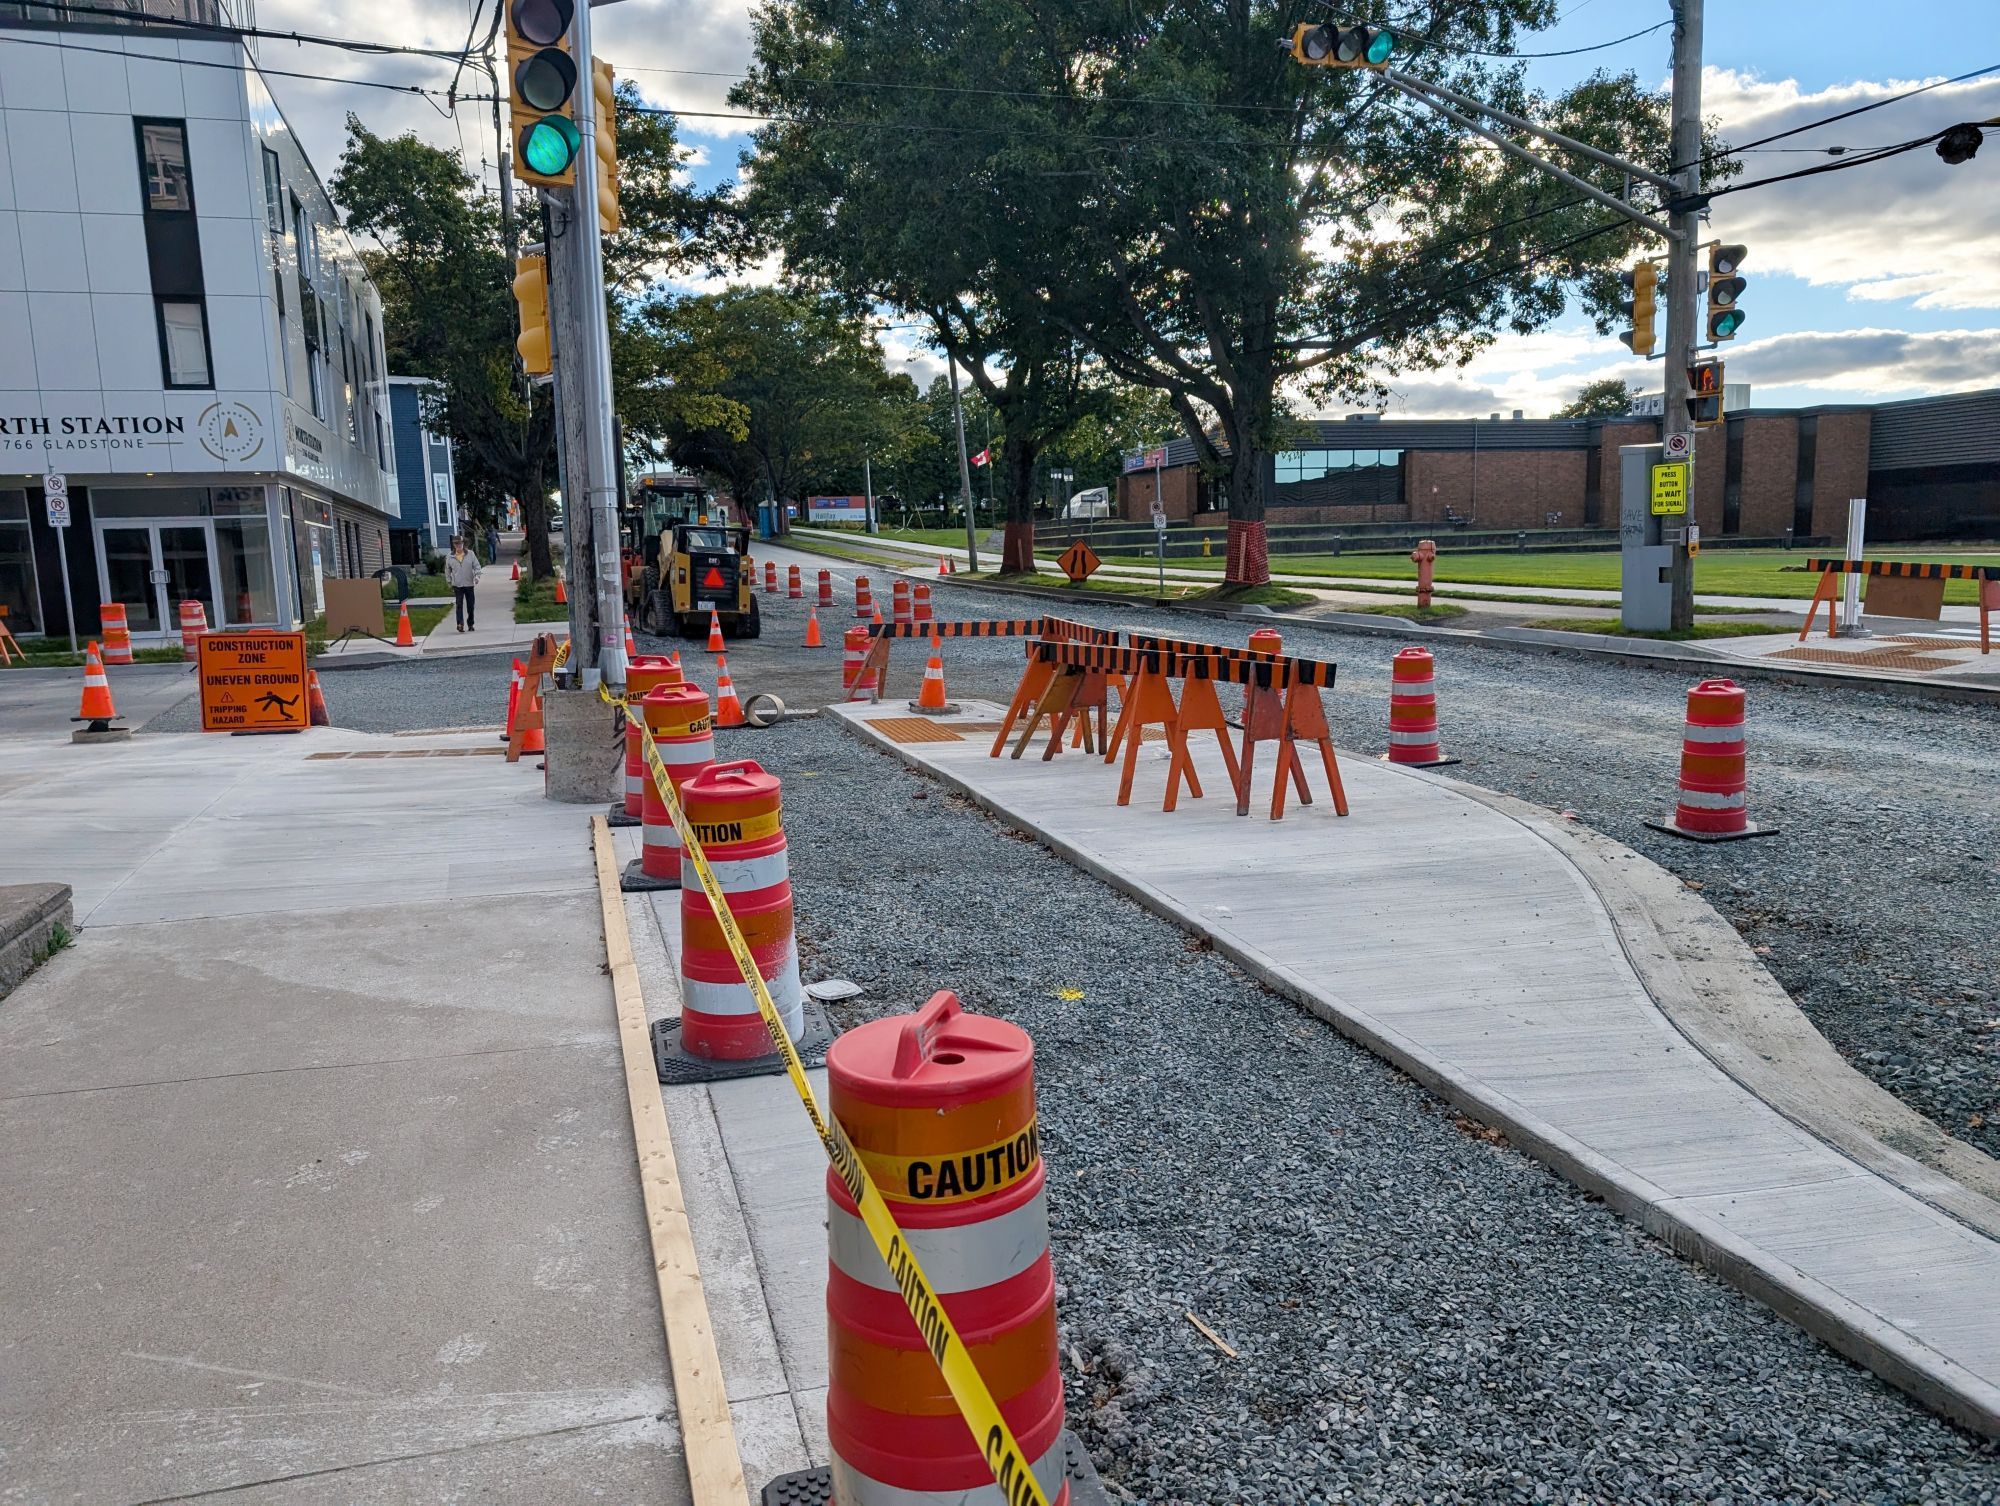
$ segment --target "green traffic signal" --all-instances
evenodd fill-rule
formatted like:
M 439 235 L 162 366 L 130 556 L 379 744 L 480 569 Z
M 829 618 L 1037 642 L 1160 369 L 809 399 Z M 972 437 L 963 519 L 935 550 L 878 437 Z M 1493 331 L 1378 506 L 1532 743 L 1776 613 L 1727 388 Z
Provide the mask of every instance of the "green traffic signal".
M 574 122 L 566 116 L 552 115 L 532 122 L 521 134 L 520 148 L 522 161 L 529 170 L 542 176 L 557 176 L 567 171 L 581 147 L 581 135 Z
M 1727 308 L 1712 314 L 1709 320 L 1709 335 L 1712 340 L 1733 338 L 1746 317 L 1739 309 Z
M 1375 32 L 1365 49 L 1364 58 L 1370 65 L 1379 65 L 1386 64 L 1392 54 L 1394 47 L 1394 34 L 1386 30 Z

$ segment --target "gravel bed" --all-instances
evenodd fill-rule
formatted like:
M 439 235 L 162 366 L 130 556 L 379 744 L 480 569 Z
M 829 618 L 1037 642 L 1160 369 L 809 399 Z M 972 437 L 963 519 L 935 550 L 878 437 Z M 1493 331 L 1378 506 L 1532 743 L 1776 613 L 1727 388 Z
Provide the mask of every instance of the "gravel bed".
M 1918 1111 L 1986 1153 L 2000 1155 L 2000 842 L 2000 709 L 1832 687 L 1746 681 L 1751 819 L 1781 828 L 1778 837 L 1709 846 L 1676 839 L 1642 824 L 1673 809 L 1688 671 L 1450 643 L 1435 650 L 1444 749 L 1464 760 L 1449 776 L 1558 809 L 1636 849 L 1691 884 L 1733 924 L 1843 1057 Z M 1340 664 L 1339 690 L 1328 699 L 1337 742 L 1346 754 L 1374 755 L 1385 748 L 1391 638 L 1286 624 L 1294 648 Z M 837 648 L 813 658 L 794 648 L 803 618 L 789 601 L 765 598 L 770 636 L 750 654 L 731 650 L 737 686 L 756 688 L 761 654 L 789 678 L 814 663 L 828 699 L 835 693 Z M 1021 646 L 1007 640 L 953 640 L 944 653 L 951 693 L 1005 697 L 1019 673 Z M 1077 619 L 1240 643 L 1248 626 L 1124 603 L 1060 608 Z M 967 617 L 1034 616 L 1050 603 L 936 585 L 940 610 Z M 914 643 L 897 645 L 895 693 L 913 695 L 923 650 Z
M 389 732 L 483 726 L 500 727 L 504 722 L 512 662 L 509 654 L 479 654 L 404 661 L 373 668 L 320 673 L 320 681 L 333 726 L 368 732 Z M 190 732 L 199 730 L 199 698 L 192 697 L 146 723 L 143 732 Z
M 1169 925 L 825 720 L 725 736 L 725 756 L 754 755 L 787 780 L 787 824 L 808 976 L 852 977 L 867 994 L 831 1011 L 843 1028 L 954 987 L 968 1007 L 1017 1020 L 1035 1036 L 1070 1414 L 1117 1498 L 1154 1503 L 1976 1501 L 2000 1500 L 2000 1457 L 1658 1244 Z M 1192 1310 L 1240 1353 L 1226 1358 L 1185 1319 Z

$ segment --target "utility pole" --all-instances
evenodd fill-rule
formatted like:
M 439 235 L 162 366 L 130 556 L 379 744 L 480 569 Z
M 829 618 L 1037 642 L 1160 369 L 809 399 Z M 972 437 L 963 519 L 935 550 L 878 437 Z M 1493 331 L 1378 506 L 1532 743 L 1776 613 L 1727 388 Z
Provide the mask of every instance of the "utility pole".
M 969 572 L 977 573 L 979 567 L 974 520 L 974 502 L 970 479 L 964 419 L 955 359 L 947 349 L 947 361 L 951 392 L 953 397 L 960 477 L 962 506 L 964 510 Z
M 1696 249 L 1701 233 L 1699 209 L 1672 213 L 1673 235 L 1668 242 L 1668 298 L 1662 429 L 1663 442 L 1679 434 L 1689 440 L 1689 511 L 1681 522 L 1693 525 L 1694 427 L 1689 407 L 1689 370 L 1695 359 L 1700 298 L 1696 283 Z M 1674 0 L 1671 118 L 1671 146 L 1678 201 L 1692 205 L 1700 192 L 1701 126 L 1701 64 L 1703 40 L 1703 0 Z M 1670 624 L 1673 631 L 1688 631 L 1693 625 L 1693 566 L 1683 534 L 1671 549 L 1669 575 L 1671 589 Z

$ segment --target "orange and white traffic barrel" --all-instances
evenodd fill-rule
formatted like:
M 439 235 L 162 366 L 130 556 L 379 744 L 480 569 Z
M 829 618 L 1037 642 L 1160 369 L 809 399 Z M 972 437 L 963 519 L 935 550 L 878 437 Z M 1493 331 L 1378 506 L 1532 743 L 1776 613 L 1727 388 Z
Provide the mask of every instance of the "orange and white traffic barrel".
M 873 644 L 873 636 L 867 627 L 855 626 L 846 630 L 843 639 L 843 686 L 848 700 L 875 699 L 879 697 L 878 673 L 868 661 Z
M 103 662 L 107 665 L 129 665 L 135 663 L 126 605 L 122 603 L 103 603 L 100 608 L 100 617 L 103 634 L 102 652 Z
M 913 585 L 913 618 L 916 623 L 927 623 L 934 620 L 930 584 L 920 581 Z
M 686 815 L 757 969 L 788 1032 L 797 1035 L 804 1029 L 803 995 L 794 930 L 793 901 L 782 822 L 780 781 L 749 759 L 710 765 L 679 791 Z M 750 1060 L 776 1053 L 751 986 L 746 983 L 692 862 L 683 855 L 680 968 L 683 998 L 679 1042 L 686 1055 L 725 1061 Z
M 1441 753 L 1435 698 L 1434 658 L 1429 650 L 1419 647 L 1406 647 L 1393 656 L 1389 725 L 1388 762 L 1421 767 L 1435 767 L 1457 762 Z
M 867 620 L 874 616 L 875 610 L 869 580 L 865 577 L 857 577 L 855 583 L 855 609 L 854 614 L 857 619 Z
M 1745 735 L 1745 691 L 1729 679 L 1710 679 L 1691 687 L 1687 696 L 1677 804 L 1670 822 L 1648 821 L 1648 826 L 1699 841 L 1720 841 L 1775 833 L 1774 827 L 1756 825 L 1747 819 L 1747 747 Z
M 955 995 L 942 991 L 914 1014 L 875 1020 L 839 1036 L 827 1053 L 830 1107 L 895 1217 L 907 1247 L 931 1281 L 1052 1506 L 1069 1506 L 1063 1444 L 1064 1402 L 1048 1235 L 1045 1170 L 1039 1152 L 1031 1038 L 1010 1022 L 964 1014 Z M 832 1498 L 842 1506 L 931 1506 L 1001 1499 L 982 1448 L 962 1419 L 900 1292 L 838 1175 L 828 1171 L 828 1413 Z
M 676 792 L 714 761 L 713 727 L 708 695 L 697 686 L 682 683 L 655 687 L 636 703 Z M 670 816 L 664 796 L 649 771 L 642 792 L 642 857 L 626 867 L 621 879 L 621 890 L 640 891 L 675 888 L 680 884 L 682 843 Z
M 801 567 L 795 564 L 788 567 L 787 592 L 787 599 L 803 599 L 803 592 Z
M 914 622 L 910 583 L 906 578 L 898 577 L 892 584 L 892 621 L 898 625 L 910 625 Z
M 638 724 L 627 718 L 625 722 L 625 753 L 623 799 L 610 814 L 611 825 L 627 826 L 640 823 L 643 818 L 643 796 L 648 774 Z M 628 702 L 636 704 L 653 690 L 683 683 L 683 676 L 677 664 L 662 655 L 639 655 L 627 661 L 626 693 Z
M 198 657 L 198 640 L 208 629 L 204 604 L 198 600 L 186 599 L 179 603 L 179 622 L 184 658 L 192 661 Z
M 766 594 L 774 594 L 777 590 L 777 567 L 775 562 L 766 561 L 764 565 L 764 584 L 763 588 Z
M 817 576 L 818 594 L 817 605 L 822 608 L 832 608 L 835 604 L 831 571 L 827 569 L 820 569 Z

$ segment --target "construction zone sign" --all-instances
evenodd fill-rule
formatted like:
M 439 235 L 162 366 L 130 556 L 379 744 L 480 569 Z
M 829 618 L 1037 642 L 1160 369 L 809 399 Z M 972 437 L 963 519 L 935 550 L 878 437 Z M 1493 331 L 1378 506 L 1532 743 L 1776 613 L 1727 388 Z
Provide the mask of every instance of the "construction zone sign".
M 208 732 L 285 732 L 306 730 L 310 717 L 305 636 L 301 631 L 206 632 L 198 638 L 198 667 L 202 730 Z

